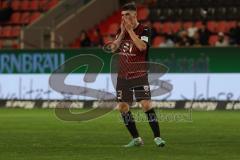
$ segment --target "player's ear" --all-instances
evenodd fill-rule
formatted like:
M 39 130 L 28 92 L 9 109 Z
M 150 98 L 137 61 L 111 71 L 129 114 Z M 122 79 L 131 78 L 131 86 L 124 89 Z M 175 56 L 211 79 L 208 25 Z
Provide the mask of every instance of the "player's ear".
M 134 12 L 134 15 L 137 19 L 137 12 Z

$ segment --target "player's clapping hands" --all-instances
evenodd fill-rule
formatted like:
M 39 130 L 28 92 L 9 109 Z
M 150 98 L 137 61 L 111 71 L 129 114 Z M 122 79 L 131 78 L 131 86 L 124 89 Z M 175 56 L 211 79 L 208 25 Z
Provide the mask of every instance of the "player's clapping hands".
M 132 30 L 133 30 L 133 26 L 130 21 L 129 19 L 125 18 L 123 18 L 123 24 L 125 28 L 128 32 Z
M 122 34 L 125 33 L 126 30 L 124 24 L 124 20 L 122 18 L 121 25 L 121 32 Z

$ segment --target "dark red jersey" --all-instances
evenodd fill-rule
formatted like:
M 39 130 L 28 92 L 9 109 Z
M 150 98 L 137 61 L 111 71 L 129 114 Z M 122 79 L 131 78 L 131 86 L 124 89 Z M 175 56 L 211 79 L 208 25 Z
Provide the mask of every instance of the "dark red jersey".
M 140 51 L 136 46 L 127 32 L 125 34 L 124 38 L 121 43 L 119 50 L 120 50 L 118 69 L 118 77 L 126 79 L 130 79 L 139 78 L 147 75 L 147 64 L 143 63 L 148 61 L 148 54 L 150 38 L 150 30 L 148 27 L 144 26 L 140 23 L 135 30 L 134 28 L 134 31 L 139 38 L 147 44 L 147 49 L 143 51 Z

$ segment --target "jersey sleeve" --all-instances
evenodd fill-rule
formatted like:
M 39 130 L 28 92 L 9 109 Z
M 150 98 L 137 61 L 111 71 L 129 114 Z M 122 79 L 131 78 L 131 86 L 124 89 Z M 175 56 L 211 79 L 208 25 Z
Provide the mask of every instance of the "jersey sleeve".
M 145 27 L 141 35 L 140 34 L 140 39 L 143 41 L 149 46 L 151 41 L 151 32 L 150 28 Z

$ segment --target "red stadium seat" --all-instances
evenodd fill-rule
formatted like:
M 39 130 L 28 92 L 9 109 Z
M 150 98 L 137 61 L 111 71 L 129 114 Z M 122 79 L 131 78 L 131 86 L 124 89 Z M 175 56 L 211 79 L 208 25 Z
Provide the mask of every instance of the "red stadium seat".
M 39 12 L 34 12 L 30 17 L 30 23 L 32 23 L 33 22 L 41 16 L 41 13 Z
M 183 26 L 185 30 L 186 30 L 191 27 L 193 26 L 193 22 L 184 22 Z
M 209 40 L 209 44 L 212 46 L 216 46 L 215 45 L 218 40 L 218 36 L 217 35 L 214 35 L 210 36 Z
M 107 35 L 108 30 L 108 26 L 110 25 L 106 24 L 106 21 L 105 23 L 103 22 L 101 23 L 100 23 L 98 27 L 99 27 L 100 33 L 100 34 L 104 36 Z
M 25 11 L 29 10 L 30 2 L 29 0 L 23 0 L 21 3 L 21 8 L 20 6 L 21 10 Z
M 118 11 L 116 12 L 111 16 L 109 18 L 107 21 L 111 23 L 120 23 L 121 21 L 121 12 Z
M 228 24 L 229 28 L 235 28 L 237 24 L 237 22 L 235 21 L 229 21 Z
M 173 33 L 175 33 L 179 32 L 179 31 L 181 28 L 182 23 L 180 22 L 174 22 L 176 23 L 172 23 L 172 29 Z
M 216 28 L 217 32 L 221 32 L 225 33 L 229 31 L 227 24 L 228 23 L 224 21 L 220 21 L 222 22 L 217 23 Z
M 153 23 L 153 28 L 158 32 L 160 32 L 162 29 L 162 24 L 160 22 L 157 22 Z
M 203 25 L 202 21 L 198 21 L 195 23 L 195 27 L 200 28 L 204 27 L 203 26 Z
M 70 46 L 72 48 L 80 48 L 81 46 L 80 47 L 80 42 L 78 38 L 76 41 L 75 39 L 75 43 L 74 41 Z
M 15 42 L 12 43 L 12 48 L 17 49 L 21 48 L 20 47 L 19 43 Z
M 104 36 L 103 39 L 103 43 L 106 44 L 110 42 L 111 40 L 112 39 L 108 36 Z
M 3 28 L 2 31 L 2 37 L 8 38 L 12 37 L 11 36 L 12 27 L 11 26 L 7 26 Z
M 1 8 L 6 8 L 7 6 L 7 1 L 3 1 L 2 4 Z
M 45 11 L 46 9 L 47 11 L 47 0 L 42 0 L 38 2 L 39 4 L 39 10 Z
M 48 9 L 47 6 L 47 2 L 49 1 L 45 0 L 41 0 L 40 2 L 39 0 L 39 9 L 43 11 L 46 11 Z
M 30 13 L 28 12 L 24 12 L 21 16 L 21 24 L 29 24 L 30 20 Z
M 170 22 L 165 22 L 167 23 L 163 23 L 162 32 L 165 33 L 170 33 L 172 30 L 172 23 Z
M 12 14 L 10 22 L 12 24 L 20 24 L 21 23 L 20 19 L 21 21 L 20 17 L 21 19 L 21 13 L 20 12 L 16 12 Z
M 47 3 L 47 7 L 48 9 L 52 8 L 57 4 L 59 0 L 49 0 L 51 1 Z
M 118 30 L 120 25 L 118 23 L 114 23 L 110 25 L 108 30 L 108 34 L 113 35 L 115 35 L 116 34 Z
M 13 0 L 12 3 L 12 5 L 11 5 L 14 11 L 15 10 L 19 10 L 20 8 L 21 1 L 17 0 Z
M 225 24 L 226 22 L 225 26 L 226 24 L 226 33 L 230 31 L 230 29 L 234 28 L 236 25 L 237 24 L 233 22 L 235 21 L 226 21 Z
M 13 37 L 18 37 L 20 34 L 20 27 L 18 26 L 14 27 L 13 27 L 11 35 Z
M 207 27 L 209 31 L 216 33 L 216 31 L 217 23 L 214 21 L 210 21 L 207 23 Z
M 21 30 L 21 25 L 27 25 L 31 22 L 33 22 L 42 15 L 41 14 L 40 12 L 46 11 L 48 6 L 49 7 L 51 8 L 56 5 L 59 1 L 60 0 L 11 0 L 11 6 L 13 10 L 12 14 L 11 15 L 10 20 L 6 20 L 2 22 L 1 21 L 0 32 L 0 39 L 1 37 L 0 44 L 0 48 L 2 48 L 3 44 L 3 42 L 9 42 L 7 47 L 17 48 L 15 49 L 19 48 L 18 41 L 16 41 L 16 38 L 20 36 Z M 8 0 L 0 0 L 0 9 L 3 8 L 1 7 L 6 8 L 8 3 L 7 4 Z M 42 7 L 45 7 L 46 9 L 42 9 Z M 4 40 L 7 39 L 7 41 Z
M 30 10 L 37 11 L 39 10 L 39 0 L 32 0 L 30 3 Z
M 158 47 L 165 41 L 164 37 L 158 36 L 154 38 L 153 43 L 153 47 Z
M 96 28 L 96 27 L 92 29 L 88 32 L 88 35 L 91 41 L 92 42 L 96 45 L 100 43 L 98 42 L 101 42 L 101 38 L 99 33 Z
M 149 9 L 145 7 L 141 8 L 138 10 L 138 19 L 139 21 L 143 21 L 147 19 L 149 15 Z
M 110 26 L 115 23 L 119 24 L 121 19 L 121 16 L 120 11 L 116 11 L 118 12 L 114 12 L 114 14 L 108 18 L 108 19 L 101 22 L 100 23 L 99 25 L 98 23 L 99 32 L 100 30 L 100 35 L 104 36 L 108 35 L 109 30 L 113 30 L 108 28 L 110 27 L 108 26 Z M 114 26 L 113 29 L 114 30 L 116 29 L 115 27 L 117 26 Z

